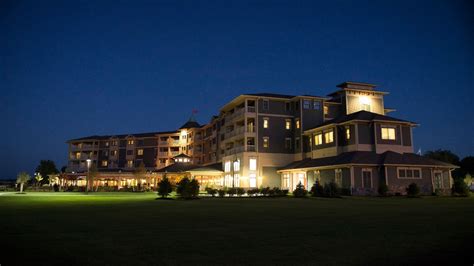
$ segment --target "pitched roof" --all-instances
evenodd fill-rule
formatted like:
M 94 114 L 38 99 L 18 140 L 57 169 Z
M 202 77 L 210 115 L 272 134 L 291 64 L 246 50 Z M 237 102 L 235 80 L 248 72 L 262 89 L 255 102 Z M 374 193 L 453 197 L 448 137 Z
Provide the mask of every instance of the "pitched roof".
M 181 153 L 177 155 L 172 158 L 191 158 L 191 157 L 183 153 Z
M 346 115 L 340 116 L 336 118 L 322 123 L 316 127 L 314 128 L 318 128 L 326 125 L 333 124 L 337 124 L 354 120 L 371 121 L 378 121 L 399 122 L 415 124 L 416 123 L 388 116 L 370 112 L 366 111 L 359 111 L 357 112 Z
M 402 154 L 390 151 L 385 152 L 381 154 L 376 154 L 375 152 L 363 151 L 356 151 L 352 152 L 347 152 L 336 156 L 313 159 L 308 158 L 303 160 L 293 162 L 279 169 L 280 170 L 311 168 L 342 165 L 349 164 L 385 165 L 413 165 L 417 166 L 424 165 L 430 166 L 449 167 L 456 168 L 457 166 L 425 157 L 411 153 L 404 153 Z
M 248 93 L 243 95 L 257 96 L 266 97 L 279 98 L 283 98 L 290 99 L 296 97 L 293 95 L 278 94 L 270 93 Z
M 222 163 L 217 163 L 208 165 L 200 167 L 199 167 L 192 169 L 188 170 L 191 171 L 201 172 L 208 171 L 216 171 L 223 172 Z
M 177 162 L 175 163 L 170 165 L 163 168 L 157 170 L 158 173 L 167 173 L 165 172 L 172 173 L 182 173 L 192 169 L 198 168 L 200 166 L 196 166 L 198 165 L 187 163 Z
M 149 137 L 153 137 L 156 135 L 161 134 L 165 134 L 176 133 L 176 131 L 160 131 L 158 132 L 137 133 L 128 134 L 108 135 L 95 135 L 84 137 L 68 140 L 68 142 L 74 141 L 87 140 L 106 140 L 112 138 L 124 138 L 128 136 L 136 137 L 138 138 Z

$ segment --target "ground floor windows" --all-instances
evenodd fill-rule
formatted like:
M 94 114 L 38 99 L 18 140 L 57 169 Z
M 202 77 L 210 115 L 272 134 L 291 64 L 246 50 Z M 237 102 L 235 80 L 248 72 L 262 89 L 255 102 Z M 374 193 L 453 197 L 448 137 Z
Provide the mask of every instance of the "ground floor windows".
M 403 179 L 421 179 L 421 169 L 417 168 L 405 168 L 399 167 L 397 173 L 398 171 L 398 178 Z
M 362 182 L 363 188 L 372 188 L 372 173 L 370 169 L 363 169 L 362 172 Z
M 285 188 L 289 188 L 290 184 L 289 183 L 289 175 L 290 174 L 286 173 L 284 175 L 283 173 L 282 187 Z
M 254 171 L 258 170 L 257 169 L 257 159 L 255 158 L 250 158 L 249 161 L 249 170 Z
M 255 188 L 256 186 L 257 188 L 257 181 L 256 174 L 253 174 L 253 173 L 249 175 L 249 187 Z
M 335 182 L 340 188 L 342 185 L 342 170 L 340 169 L 335 169 Z
M 434 172 L 434 181 L 435 189 L 441 189 L 442 187 L 442 173 L 440 172 Z
M 305 174 L 303 173 L 298 173 L 297 176 L 298 183 L 300 183 L 304 185 L 305 185 Z

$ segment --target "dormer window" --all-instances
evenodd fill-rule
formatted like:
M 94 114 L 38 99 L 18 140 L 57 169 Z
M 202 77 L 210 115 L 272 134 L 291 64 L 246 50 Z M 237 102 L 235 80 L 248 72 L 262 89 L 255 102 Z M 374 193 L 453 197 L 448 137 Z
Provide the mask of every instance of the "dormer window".
M 325 143 L 330 143 L 334 142 L 334 134 L 333 130 L 328 130 L 330 131 L 326 131 L 324 134 Z
M 351 136 L 350 128 L 348 126 L 347 128 L 346 126 L 345 131 L 346 140 L 350 140 Z
M 134 140 L 128 140 L 127 144 L 128 142 L 128 145 L 133 145 L 134 144 Z

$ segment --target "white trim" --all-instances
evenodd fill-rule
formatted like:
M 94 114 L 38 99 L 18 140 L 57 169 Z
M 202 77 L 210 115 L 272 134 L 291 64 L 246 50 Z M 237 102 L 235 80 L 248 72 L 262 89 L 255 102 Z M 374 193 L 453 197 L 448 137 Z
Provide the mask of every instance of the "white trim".
M 423 178 L 422 173 L 422 169 L 417 167 L 398 167 L 396 168 L 397 174 L 397 178 L 400 179 L 421 179 Z M 400 177 L 399 172 L 399 170 L 412 170 L 412 177 L 406 177 L 408 176 L 402 177 Z M 414 170 L 418 170 L 419 172 L 419 177 L 415 177 L 414 174 Z M 407 173 L 406 171 L 405 174 Z

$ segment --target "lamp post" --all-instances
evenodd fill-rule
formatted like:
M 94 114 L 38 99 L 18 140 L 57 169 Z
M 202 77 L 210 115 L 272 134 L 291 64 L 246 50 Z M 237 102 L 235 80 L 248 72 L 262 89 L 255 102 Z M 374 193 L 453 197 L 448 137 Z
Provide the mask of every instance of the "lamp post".
M 91 160 L 92 159 L 88 159 L 86 160 L 87 164 L 87 170 L 86 185 L 86 194 L 88 193 L 89 187 L 90 172 Z

